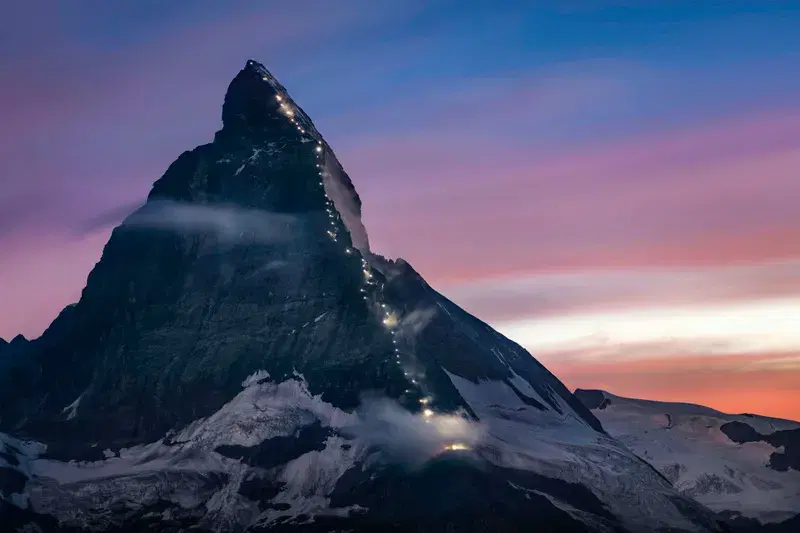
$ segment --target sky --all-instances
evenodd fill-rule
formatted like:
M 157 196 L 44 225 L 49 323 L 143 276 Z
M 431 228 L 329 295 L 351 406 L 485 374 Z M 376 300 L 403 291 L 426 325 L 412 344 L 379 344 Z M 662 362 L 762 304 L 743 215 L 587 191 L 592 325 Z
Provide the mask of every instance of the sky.
M 435 288 L 527 348 L 571 388 L 602 388 L 623 396 L 700 403 L 728 412 L 752 412 L 800 420 L 800 207 L 800 1 L 742 0 L 485 0 L 297 0 L 290 2 L 187 0 L 126 2 L 37 0 L 0 8 L 0 323 L 0 337 L 38 336 L 64 305 L 75 302 L 115 223 L 144 200 L 152 184 L 181 152 L 209 141 L 220 126 L 221 101 L 228 83 L 250 58 L 263 62 L 310 115 L 350 175 L 364 203 L 363 216 L 374 251 L 408 260 Z M 118 213 L 101 229 L 91 222 Z

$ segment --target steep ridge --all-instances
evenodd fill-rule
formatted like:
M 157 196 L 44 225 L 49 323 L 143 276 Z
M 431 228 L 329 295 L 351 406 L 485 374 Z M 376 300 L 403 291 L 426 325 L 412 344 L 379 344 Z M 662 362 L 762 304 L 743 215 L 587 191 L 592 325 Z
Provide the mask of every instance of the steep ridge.
M 779 522 L 794 518 L 800 511 L 800 471 L 797 467 L 800 448 L 800 422 L 747 414 L 730 415 L 700 405 L 651 401 L 619 397 L 604 391 L 578 389 L 575 394 L 601 421 L 608 432 L 653 465 L 673 482 L 678 489 L 734 522 L 749 523 L 744 517 L 766 523 Z
M 312 122 L 265 67 L 251 60 L 230 84 L 223 107 L 223 126 L 212 142 L 181 155 L 154 185 L 146 203 L 114 230 L 77 303 L 65 309 L 40 338 L 30 342 L 24 359 L 0 378 L 0 426 L 4 455 L 0 456 L 0 517 L 16 527 L 35 522 L 43 531 L 126 530 L 177 531 L 190 526 L 213 531 L 328 531 L 339 528 L 363 531 L 527 531 L 534 522 L 544 531 L 716 531 L 719 527 L 705 508 L 678 494 L 664 477 L 604 432 L 598 420 L 549 372 L 521 348 L 437 293 L 404 261 L 390 261 L 372 253 L 360 215 L 361 203 L 351 181 Z

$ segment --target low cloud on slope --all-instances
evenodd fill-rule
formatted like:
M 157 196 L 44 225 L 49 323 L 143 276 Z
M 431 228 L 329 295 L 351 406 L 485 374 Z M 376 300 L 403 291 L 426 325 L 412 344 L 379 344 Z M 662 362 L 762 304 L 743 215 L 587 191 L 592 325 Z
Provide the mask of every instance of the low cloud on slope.
M 483 426 L 458 414 L 433 414 L 427 417 L 422 413 L 412 413 L 387 398 L 370 397 L 364 399 L 358 413 L 359 424 L 347 428 L 346 432 L 381 450 L 388 459 L 401 462 L 412 467 L 421 466 L 424 462 L 445 451 L 447 447 L 455 444 L 471 448 L 479 442 L 484 433 Z
M 162 200 L 150 202 L 132 214 L 121 223 L 123 227 L 159 229 L 183 234 L 204 233 L 215 235 L 221 242 L 230 244 L 240 241 L 269 243 L 288 241 L 299 231 L 299 219 L 294 216 L 244 208 L 232 205 L 191 204 Z

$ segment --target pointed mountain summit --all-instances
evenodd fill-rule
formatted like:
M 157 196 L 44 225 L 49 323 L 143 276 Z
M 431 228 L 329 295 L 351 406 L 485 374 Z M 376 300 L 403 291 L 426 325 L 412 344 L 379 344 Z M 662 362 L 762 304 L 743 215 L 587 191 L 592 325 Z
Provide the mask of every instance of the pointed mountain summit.
M 371 252 L 355 187 L 310 119 L 262 64 L 250 60 L 229 86 L 222 109 L 223 126 L 212 142 L 182 154 L 154 184 L 146 203 L 114 230 L 77 304 L 66 308 L 41 337 L 28 343 L 25 357 L 0 379 L 0 522 L 21 528 L 34 524 L 44 531 L 324 531 L 529 531 L 532 523 L 545 532 L 718 531 L 710 511 L 679 494 L 663 476 L 607 434 L 592 413 L 527 352 L 439 294 L 405 261 L 385 259 Z
M 18 333 L 10 342 L 0 338 L 0 372 L 4 371 L 5 367 L 12 366 L 21 358 L 24 357 L 25 351 L 29 343 L 29 341 L 22 335 Z

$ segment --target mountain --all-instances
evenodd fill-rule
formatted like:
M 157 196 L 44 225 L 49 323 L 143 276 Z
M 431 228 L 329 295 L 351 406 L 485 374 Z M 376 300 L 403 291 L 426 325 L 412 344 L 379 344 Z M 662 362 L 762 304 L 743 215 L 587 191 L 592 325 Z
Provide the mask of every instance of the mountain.
M 18 359 L 24 356 L 24 352 L 28 345 L 28 340 L 21 334 L 16 336 L 9 342 L 1 338 L 0 339 L 0 370 L 1 370 L 16 363 Z
M 575 390 L 575 396 L 598 417 L 608 432 L 658 469 L 684 494 L 693 498 L 731 520 L 746 524 L 756 520 L 761 523 L 773 523 L 767 531 L 776 530 L 782 521 L 800 519 L 800 422 L 747 414 L 730 415 L 700 405 L 651 401 L 618 397 L 603 390 Z
M 0 524 L 26 531 L 116 531 L 436 531 L 547 532 L 704 532 L 724 530 L 709 510 L 677 492 L 666 478 L 605 432 L 596 417 L 527 352 L 439 294 L 404 260 L 391 261 L 373 253 L 361 217 L 361 202 L 350 179 L 312 122 L 265 67 L 250 60 L 229 85 L 222 109 L 222 128 L 212 142 L 182 154 L 153 186 L 145 204 L 114 230 L 77 303 L 65 309 L 39 338 L 30 342 L 24 358 L 4 374 L 0 386 Z

